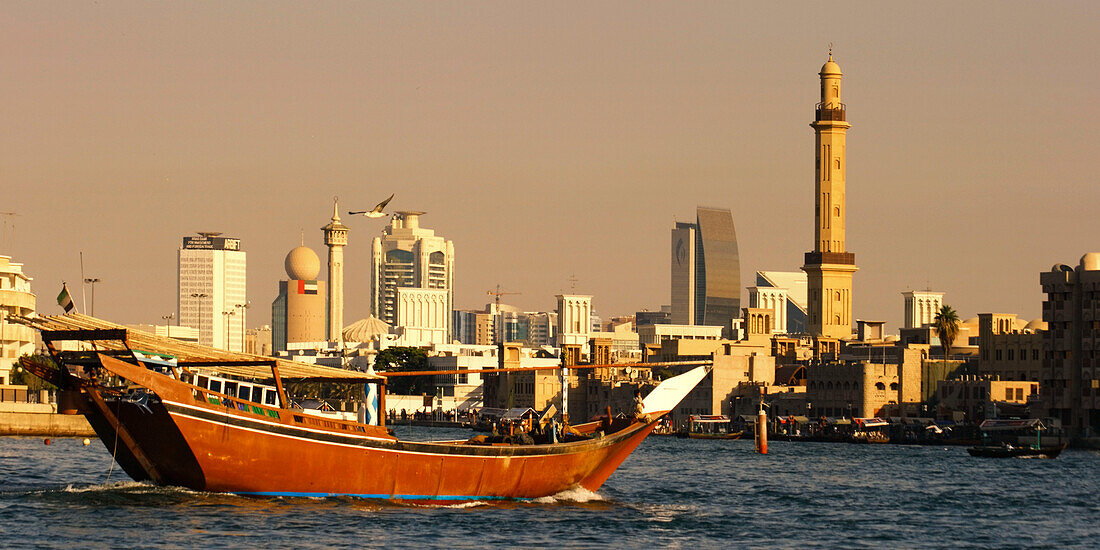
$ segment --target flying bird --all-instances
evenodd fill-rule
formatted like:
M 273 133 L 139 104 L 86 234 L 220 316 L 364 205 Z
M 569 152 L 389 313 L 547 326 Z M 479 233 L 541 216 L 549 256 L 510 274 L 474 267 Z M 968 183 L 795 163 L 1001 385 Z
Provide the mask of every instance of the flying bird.
M 393 198 L 395 194 L 391 194 L 391 196 L 378 204 L 370 211 L 349 211 L 349 215 L 363 215 L 369 218 L 377 218 L 385 216 L 384 209 Z

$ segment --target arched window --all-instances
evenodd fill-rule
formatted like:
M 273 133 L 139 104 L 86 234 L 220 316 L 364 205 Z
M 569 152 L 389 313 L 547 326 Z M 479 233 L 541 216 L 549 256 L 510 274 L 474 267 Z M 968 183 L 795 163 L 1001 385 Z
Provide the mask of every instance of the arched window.
M 898 385 L 896 382 L 890 384 L 890 389 L 893 391 L 897 391 L 898 389 Z
M 885 385 L 881 382 L 877 382 L 875 385 L 876 389 L 882 391 L 880 390 L 885 390 Z

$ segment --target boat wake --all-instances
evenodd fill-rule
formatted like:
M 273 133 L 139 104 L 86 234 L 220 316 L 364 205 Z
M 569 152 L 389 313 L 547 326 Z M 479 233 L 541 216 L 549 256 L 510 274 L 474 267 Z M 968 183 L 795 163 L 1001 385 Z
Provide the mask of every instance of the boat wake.
M 605 500 L 602 496 L 597 493 L 581 487 L 574 487 L 550 496 L 534 499 L 532 502 L 540 504 L 576 503 L 601 502 Z

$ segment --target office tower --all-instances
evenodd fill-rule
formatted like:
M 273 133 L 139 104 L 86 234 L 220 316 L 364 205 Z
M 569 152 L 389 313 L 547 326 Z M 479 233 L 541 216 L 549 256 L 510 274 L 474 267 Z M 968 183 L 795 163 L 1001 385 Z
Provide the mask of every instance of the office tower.
M 732 319 L 740 317 L 740 270 L 735 228 L 730 210 L 698 207 L 696 224 L 679 222 L 672 231 L 671 286 L 671 324 L 722 326 L 724 331 L 730 330 Z
M 408 323 L 415 320 L 416 332 L 426 334 L 442 333 L 446 342 L 450 343 L 453 305 L 454 250 L 452 242 L 436 235 L 433 230 L 419 227 L 419 218 L 424 212 L 402 211 L 395 214 L 381 236 L 373 239 L 372 251 L 371 298 L 373 314 L 384 322 L 396 327 L 400 326 L 401 314 Z M 430 290 L 434 292 L 404 292 L 404 300 L 399 300 L 399 288 Z
M 829 59 L 820 70 L 820 101 L 816 107 L 816 120 L 810 124 L 814 128 L 816 139 L 815 193 L 815 238 L 814 251 L 805 253 L 805 264 L 802 268 L 808 275 L 809 331 L 812 335 L 839 339 L 852 335 L 852 277 L 856 270 L 854 254 L 845 250 L 846 184 L 846 131 L 850 126 L 846 121 L 846 107 L 841 101 L 841 72 L 830 51 Z
M 244 334 L 248 302 L 246 298 L 246 253 L 241 250 L 239 238 L 221 237 L 221 233 L 199 232 L 198 236 L 183 237 L 183 246 L 178 250 L 178 302 L 177 315 L 180 325 L 198 329 L 200 344 L 233 351 L 243 351 Z

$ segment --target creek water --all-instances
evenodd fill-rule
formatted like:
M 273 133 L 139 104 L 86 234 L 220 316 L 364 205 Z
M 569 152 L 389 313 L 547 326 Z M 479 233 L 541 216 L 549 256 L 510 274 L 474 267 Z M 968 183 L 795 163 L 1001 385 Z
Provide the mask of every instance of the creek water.
M 598 492 L 575 491 L 534 502 L 475 503 L 452 506 L 422 506 L 349 498 L 254 498 L 159 487 L 133 482 L 117 466 L 111 471 L 111 455 L 97 439 L 85 447 L 79 439 L 55 439 L 47 447 L 41 438 L 0 438 L 0 545 L 7 548 L 142 547 L 514 547 L 800 547 L 986 547 L 1093 548 L 1100 544 L 1100 452 L 1067 450 L 1056 460 L 971 458 L 962 447 L 947 447 L 771 442 L 768 455 L 754 454 L 752 440 L 714 441 L 649 437 Z M 417 440 L 469 437 L 469 431 L 398 427 L 399 437 Z

